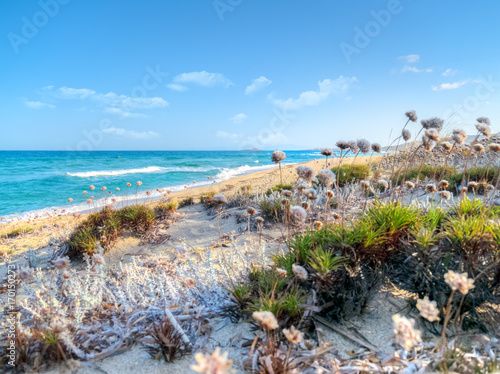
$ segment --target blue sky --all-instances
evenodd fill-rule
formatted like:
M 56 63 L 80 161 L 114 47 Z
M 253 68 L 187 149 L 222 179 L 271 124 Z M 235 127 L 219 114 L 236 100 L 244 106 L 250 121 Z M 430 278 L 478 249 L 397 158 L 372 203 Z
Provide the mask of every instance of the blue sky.
M 399 132 L 405 121 L 404 112 L 414 109 L 420 119 L 438 116 L 446 120 L 445 129 L 461 128 L 471 132 L 477 116 L 490 116 L 494 132 L 499 130 L 500 50 L 499 1 L 487 0 L 479 3 L 445 0 L 336 1 L 320 0 L 309 2 L 294 0 L 140 1 L 52 0 L 31 1 L 3 0 L 0 6 L 0 114 L 0 149 L 85 150 L 143 150 L 275 148 L 288 149 L 333 146 L 337 140 L 364 138 L 386 144 L 390 134 Z

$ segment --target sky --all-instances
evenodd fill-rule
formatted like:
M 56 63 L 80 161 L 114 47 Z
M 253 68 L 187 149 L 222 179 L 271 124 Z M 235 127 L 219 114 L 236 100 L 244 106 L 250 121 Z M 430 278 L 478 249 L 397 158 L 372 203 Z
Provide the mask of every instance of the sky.
M 186 1 L 152 0 L 145 1 L 49 0 L 32 1 L 2 0 L 0 11 L 0 150 L 185 150 L 294 149 L 333 147 L 338 140 L 364 139 L 385 144 L 399 134 L 406 119 L 404 112 L 415 109 L 420 120 L 436 116 L 445 120 L 445 132 L 459 127 L 473 134 L 476 117 L 490 117 L 493 132 L 500 131 L 500 25 L 498 21 L 500 2 L 493 0 L 477 2 L 450 0 L 398 0 L 380 1 L 314 0 L 210 0 Z M 418 123 L 408 127 L 415 134 L 421 128 Z

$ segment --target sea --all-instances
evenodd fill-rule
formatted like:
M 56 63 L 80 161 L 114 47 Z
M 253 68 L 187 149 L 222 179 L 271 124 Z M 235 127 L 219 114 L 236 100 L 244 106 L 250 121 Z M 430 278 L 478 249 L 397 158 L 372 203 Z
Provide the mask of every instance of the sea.
M 70 151 L 0 151 L 0 209 L 1 223 L 17 220 L 25 220 L 50 215 L 61 215 L 87 211 L 90 207 L 86 200 L 94 196 L 93 209 L 100 201 L 109 203 L 114 198 L 119 204 L 130 203 L 136 200 L 160 198 L 165 191 L 159 193 L 156 189 L 176 191 L 194 187 L 211 185 L 238 176 L 275 167 L 271 160 L 272 151 L 94 151 L 90 152 Z M 282 164 L 293 164 L 323 158 L 317 150 L 286 151 L 287 158 Z M 137 187 L 137 181 L 143 182 L 141 186 Z M 145 191 L 151 191 L 151 195 L 147 196 Z M 91 185 L 95 186 L 95 190 L 90 190 Z M 106 191 L 102 192 L 101 187 L 106 187 Z M 127 188 L 127 182 L 133 186 Z

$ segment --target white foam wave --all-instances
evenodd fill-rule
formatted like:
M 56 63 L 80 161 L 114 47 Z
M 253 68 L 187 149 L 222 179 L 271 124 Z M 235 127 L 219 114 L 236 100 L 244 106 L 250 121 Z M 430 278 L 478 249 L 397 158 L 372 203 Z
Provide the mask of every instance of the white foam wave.
M 212 168 L 194 167 L 168 167 L 148 166 L 150 167 L 132 169 L 114 170 L 93 171 L 72 173 L 68 172 L 65 174 L 68 176 L 86 178 L 92 177 L 107 176 L 115 176 L 129 174 L 156 173 L 181 172 L 204 172 L 208 171 L 213 170 Z

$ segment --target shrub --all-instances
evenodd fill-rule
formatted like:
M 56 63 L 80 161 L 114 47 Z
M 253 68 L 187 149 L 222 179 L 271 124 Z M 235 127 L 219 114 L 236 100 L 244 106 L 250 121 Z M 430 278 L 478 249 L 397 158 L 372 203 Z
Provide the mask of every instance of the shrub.
M 211 192 L 203 193 L 200 196 L 200 203 L 207 209 L 215 208 L 218 205 L 212 201 L 212 197 L 217 193 L 214 191 L 209 191 Z
M 340 168 L 333 168 L 331 169 L 337 176 L 339 186 L 342 187 L 347 183 L 354 182 L 364 179 L 368 177 L 370 172 L 370 167 L 367 165 L 357 165 L 345 164 L 340 166 Z
M 156 216 L 155 211 L 151 208 L 144 205 L 137 204 L 135 205 L 128 206 L 117 211 L 121 221 L 127 228 L 137 233 L 142 234 L 146 232 L 151 226 Z
M 184 207 L 187 206 L 194 205 L 194 201 L 193 197 L 188 197 L 183 199 L 179 202 L 178 207 L 179 209 Z
M 266 191 L 266 195 L 269 197 L 273 192 L 278 192 L 284 190 L 292 190 L 293 188 L 293 186 L 289 184 L 277 184 L 277 185 L 271 188 Z
M 27 233 L 33 230 L 33 228 L 29 226 L 25 226 L 27 227 L 19 228 L 15 229 L 7 233 L 2 235 L 2 238 L 13 238 L 22 234 Z
M 468 169 L 465 173 L 465 186 L 471 181 L 479 182 L 479 185 L 475 192 L 479 194 L 484 194 L 484 190 L 487 184 L 495 184 L 500 177 L 500 167 L 492 167 L 487 171 L 487 167 L 475 167 Z M 463 172 L 454 174 L 448 178 L 449 183 L 448 190 L 454 192 L 459 191 L 464 176 Z
M 442 179 L 449 179 L 452 175 L 456 173 L 456 169 L 450 166 L 445 167 L 443 166 L 436 166 L 426 165 L 421 168 L 417 167 L 411 168 L 403 172 L 398 175 L 393 176 L 392 181 L 393 185 L 400 184 L 404 181 L 416 180 L 418 175 L 421 181 L 426 178 L 435 179 L 433 180 Z
M 157 219 L 162 220 L 171 218 L 177 209 L 177 204 L 174 202 L 165 202 L 167 203 L 162 203 L 156 206 L 155 206 L 154 210 L 156 218 Z
M 181 334 L 175 328 L 167 317 L 163 315 L 163 318 L 158 321 L 152 323 L 151 327 L 146 331 L 146 335 L 142 340 L 145 349 L 153 359 L 163 359 L 167 362 L 171 362 L 187 353 L 189 347 L 183 342 Z
M 259 206 L 263 217 L 269 219 L 279 219 L 282 207 L 281 199 L 276 196 L 272 196 L 263 199 L 259 202 Z

